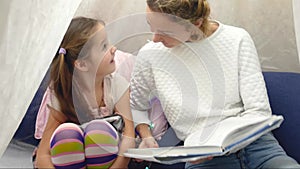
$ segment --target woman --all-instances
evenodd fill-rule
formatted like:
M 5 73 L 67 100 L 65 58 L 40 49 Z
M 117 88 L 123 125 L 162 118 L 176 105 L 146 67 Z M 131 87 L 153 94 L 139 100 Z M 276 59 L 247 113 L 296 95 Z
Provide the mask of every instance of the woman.
M 149 129 L 150 122 L 146 111 L 149 107 L 149 100 L 153 97 L 158 97 L 162 103 L 166 117 L 179 139 L 184 140 L 191 134 L 202 131 L 202 136 L 198 142 L 204 141 L 212 130 L 206 130 L 209 126 L 229 117 L 253 115 L 262 116 L 271 116 L 271 111 L 256 49 L 250 35 L 244 29 L 226 25 L 210 19 L 210 8 L 207 0 L 147 0 L 147 20 L 153 33 L 153 41 L 145 45 L 138 54 L 131 82 L 131 104 L 133 116 L 136 125 L 136 129 L 143 139 L 139 147 L 154 147 L 158 146 Z M 266 134 L 251 144 L 239 151 L 226 156 L 210 158 L 203 160 L 187 163 L 185 168 L 300 168 L 295 160 L 287 156 L 272 134 Z
M 79 17 L 73 19 L 51 64 L 51 78 L 49 87 L 54 96 L 49 105 L 50 112 L 46 127 L 37 151 L 37 156 L 36 167 L 41 168 L 83 168 L 87 167 L 114 168 L 126 168 L 130 160 L 122 155 L 127 149 L 135 147 L 134 138 L 134 131 L 129 102 L 129 95 L 128 84 L 126 80 L 116 74 L 112 74 L 115 70 L 114 56 L 117 48 L 109 46 L 104 28 L 104 23 L 90 18 Z M 101 118 L 109 116 L 115 114 L 120 114 L 125 123 L 122 133 L 118 133 L 117 128 Z

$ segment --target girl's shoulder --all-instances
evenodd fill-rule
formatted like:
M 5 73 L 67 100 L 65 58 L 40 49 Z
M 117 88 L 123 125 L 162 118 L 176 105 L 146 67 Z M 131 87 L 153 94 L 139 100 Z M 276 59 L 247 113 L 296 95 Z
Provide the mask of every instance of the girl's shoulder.
M 129 88 L 129 82 L 122 76 L 117 73 L 113 73 L 115 74 L 111 74 L 109 78 L 110 78 L 111 93 L 114 101 L 114 105 L 121 97 Z
M 129 82 L 125 77 L 124 77 L 117 72 L 115 72 L 109 76 L 109 78 L 111 82 L 111 86 L 125 85 L 130 83 Z

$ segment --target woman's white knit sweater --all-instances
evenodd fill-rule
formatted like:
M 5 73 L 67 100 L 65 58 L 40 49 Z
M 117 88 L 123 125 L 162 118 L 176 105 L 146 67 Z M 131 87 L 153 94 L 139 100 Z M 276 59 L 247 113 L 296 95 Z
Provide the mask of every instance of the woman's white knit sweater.
M 137 55 L 136 62 L 131 81 L 131 105 L 134 121 L 136 125 L 142 123 L 150 123 L 147 112 L 150 107 L 149 102 L 153 97 L 158 97 L 160 100 L 167 119 L 179 138 L 183 140 L 190 134 L 194 132 L 203 130 L 210 125 L 216 123 L 225 118 L 231 116 L 241 116 L 255 114 L 266 116 L 271 115 L 271 111 L 256 49 L 252 39 L 248 33 L 243 29 L 218 23 L 219 27 L 212 35 L 205 39 L 197 42 L 188 42 L 173 48 L 165 48 L 162 43 L 156 43 L 150 42 L 143 47 Z

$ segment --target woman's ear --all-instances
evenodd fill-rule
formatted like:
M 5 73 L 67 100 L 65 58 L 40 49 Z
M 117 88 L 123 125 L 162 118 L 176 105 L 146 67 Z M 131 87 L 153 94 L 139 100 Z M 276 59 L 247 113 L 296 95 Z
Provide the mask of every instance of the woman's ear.
M 203 22 L 203 18 L 200 18 L 196 20 L 194 24 L 196 27 L 200 28 Z
M 74 66 L 75 68 L 81 71 L 88 71 L 88 67 L 86 61 L 77 59 L 76 61 L 75 59 Z
M 190 33 L 191 35 L 190 34 L 190 39 L 188 40 L 192 41 L 196 41 L 202 39 L 203 39 L 204 35 L 205 34 L 201 31 L 200 27 L 202 26 L 203 20 L 204 19 L 200 18 L 196 20 L 193 24 L 194 26 L 191 27 Z

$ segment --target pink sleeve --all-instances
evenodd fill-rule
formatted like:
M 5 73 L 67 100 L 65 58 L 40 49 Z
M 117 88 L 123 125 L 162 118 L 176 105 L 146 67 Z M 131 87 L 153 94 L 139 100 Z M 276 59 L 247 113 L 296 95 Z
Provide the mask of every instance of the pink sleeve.
M 135 60 L 134 55 L 117 50 L 115 56 L 116 68 L 116 72 L 122 76 L 129 82 L 130 80 L 131 74 L 134 66 L 134 62 Z
M 166 131 L 168 128 L 167 120 L 164 114 L 164 112 L 159 100 L 157 98 L 153 98 L 151 101 L 152 109 L 151 109 L 148 111 L 149 115 L 149 119 L 150 119 L 153 126 L 152 130 L 152 134 L 155 139 L 160 140 L 162 136 Z
M 37 115 L 36 122 L 35 135 L 34 135 L 36 139 L 41 139 L 43 134 L 43 132 L 47 123 L 48 118 L 49 114 L 49 110 L 47 106 L 51 101 L 51 92 L 49 88 L 50 87 L 48 87 L 44 94 L 39 110 Z
M 151 102 L 152 107 L 153 108 L 148 111 L 149 115 L 149 119 L 150 119 L 154 127 L 153 126 L 152 132 L 153 136 L 158 140 L 160 140 L 162 135 L 165 133 L 168 127 L 167 120 L 165 116 L 161 105 L 158 99 L 154 98 Z M 129 83 L 131 75 L 131 74 L 133 70 L 135 59 L 134 55 L 117 50 L 115 56 L 116 68 L 116 72 L 120 75 L 124 77 Z

